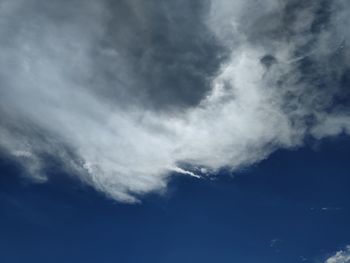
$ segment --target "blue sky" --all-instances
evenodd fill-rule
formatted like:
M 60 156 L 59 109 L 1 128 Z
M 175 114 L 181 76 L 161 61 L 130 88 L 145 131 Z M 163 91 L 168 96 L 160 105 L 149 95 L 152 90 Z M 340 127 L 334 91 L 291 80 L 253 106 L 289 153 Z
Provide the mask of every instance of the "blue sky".
M 312 147 L 306 147 L 292 151 L 278 151 L 268 159 L 253 167 L 233 175 L 223 171 L 213 180 L 179 177 L 171 181 L 168 192 L 164 196 L 148 195 L 141 204 L 132 205 L 118 203 L 78 183 L 67 175 L 55 174 L 50 182 L 45 184 L 32 184 L 18 176 L 18 168 L 11 163 L 1 160 L 1 188 L 0 203 L 2 214 L 0 222 L 0 243 L 2 262 L 184 262 L 249 262 L 253 263 L 276 262 L 322 262 L 349 243 L 350 228 L 348 227 L 350 219 L 349 194 L 350 179 L 348 175 L 349 168 L 350 140 L 344 137 L 324 141 Z

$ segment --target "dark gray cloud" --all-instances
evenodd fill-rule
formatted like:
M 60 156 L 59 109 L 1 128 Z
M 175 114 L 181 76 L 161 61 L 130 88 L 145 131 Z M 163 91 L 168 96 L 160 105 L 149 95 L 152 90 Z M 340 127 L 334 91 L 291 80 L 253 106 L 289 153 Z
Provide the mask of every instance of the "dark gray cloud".
M 31 175 L 41 181 L 45 179 L 45 166 L 53 160 L 85 182 L 115 199 L 131 202 L 136 201 L 135 195 L 164 189 L 170 173 L 174 172 L 199 177 L 225 167 L 236 170 L 265 158 L 276 149 L 302 146 L 305 137 L 320 138 L 345 132 L 350 134 L 349 107 L 349 46 L 350 36 L 348 32 L 350 5 L 347 1 L 255 0 L 243 1 L 216 0 L 196 1 L 160 1 L 122 0 L 84 1 L 5 0 L 0 3 L 0 147 L 2 153 L 19 161 Z
M 106 77 L 125 86 L 127 96 L 135 96 L 140 98 L 156 109 L 196 106 L 204 97 L 210 89 L 210 82 L 215 76 L 228 53 L 207 27 L 205 21 L 210 5 L 210 1 L 188 1 L 178 0 L 174 1 L 106 1 L 109 13 L 106 25 L 105 37 L 101 41 L 101 48 L 114 52 L 124 59 L 128 68 L 133 74 L 133 78 L 125 77 L 119 70 L 104 64 L 105 57 L 102 55 L 102 82 Z M 117 92 L 112 88 L 109 92 L 118 98 Z

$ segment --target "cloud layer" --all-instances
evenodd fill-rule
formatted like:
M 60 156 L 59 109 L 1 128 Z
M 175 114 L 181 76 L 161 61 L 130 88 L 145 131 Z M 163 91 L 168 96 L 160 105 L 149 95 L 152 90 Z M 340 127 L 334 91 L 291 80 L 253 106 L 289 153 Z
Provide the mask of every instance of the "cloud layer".
M 223 167 L 235 170 L 262 160 L 277 148 L 291 148 L 301 146 L 306 137 L 321 138 L 350 131 L 349 108 L 349 34 L 346 26 L 349 21 L 350 5 L 346 0 L 332 1 L 271 0 L 267 1 L 184 1 L 81 1 L 5 0 L 0 3 L 0 145 L 2 153 L 20 162 L 32 177 L 42 181 L 50 158 L 56 160 L 63 168 L 112 198 L 126 202 L 136 202 L 141 194 L 165 189 L 170 174 L 179 173 L 191 176 L 209 174 Z

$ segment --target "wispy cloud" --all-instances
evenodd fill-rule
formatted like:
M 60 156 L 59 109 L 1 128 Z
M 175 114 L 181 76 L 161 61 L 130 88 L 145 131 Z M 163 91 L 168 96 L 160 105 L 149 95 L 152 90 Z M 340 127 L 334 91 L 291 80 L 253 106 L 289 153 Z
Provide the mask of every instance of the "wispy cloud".
M 344 25 L 350 11 L 350 5 L 345 1 L 320 1 L 312 3 L 301 1 L 224 1 L 164 1 L 160 4 L 155 1 L 80 1 L 5 0 L 0 3 L 0 76 L 1 80 L 0 99 L 0 145 L 4 153 L 21 162 L 32 175 L 42 179 L 45 172 L 45 156 L 49 155 L 61 161 L 63 167 L 97 189 L 120 201 L 133 202 L 138 199 L 134 196 L 165 188 L 170 173 L 175 172 L 197 177 L 199 173 L 186 167 L 194 167 L 207 173 L 226 167 L 236 170 L 261 160 L 278 148 L 292 148 L 302 145 L 305 136 L 323 137 L 349 131 L 350 124 L 347 105 L 345 101 L 349 60 L 348 41 L 350 35 Z
M 338 251 L 335 255 L 332 256 L 325 261 L 325 263 L 349 263 L 350 261 L 350 247 L 349 245 L 346 249 Z

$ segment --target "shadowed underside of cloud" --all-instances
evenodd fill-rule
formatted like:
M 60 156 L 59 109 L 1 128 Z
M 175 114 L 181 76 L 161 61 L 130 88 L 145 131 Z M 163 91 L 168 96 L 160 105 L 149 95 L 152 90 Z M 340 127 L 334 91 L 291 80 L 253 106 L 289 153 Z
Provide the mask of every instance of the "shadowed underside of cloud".
M 347 1 L 306 0 L 230 1 L 223 0 L 191 1 L 180 0 L 172 1 L 81 1 L 5 0 L 0 3 L 0 145 L 2 153 L 19 161 L 34 179 L 45 180 L 46 158 L 50 156 L 61 163 L 62 167 L 109 196 L 120 201 L 135 202 L 138 196 L 148 192 L 165 189 L 169 173 L 181 173 L 186 175 L 209 174 L 223 167 L 235 170 L 262 160 L 277 148 L 291 148 L 301 146 L 305 137 L 311 136 L 317 139 L 350 131 L 349 108 L 349 51 L 350 35 L 347 29 L 349 23 L 350 5 Z

